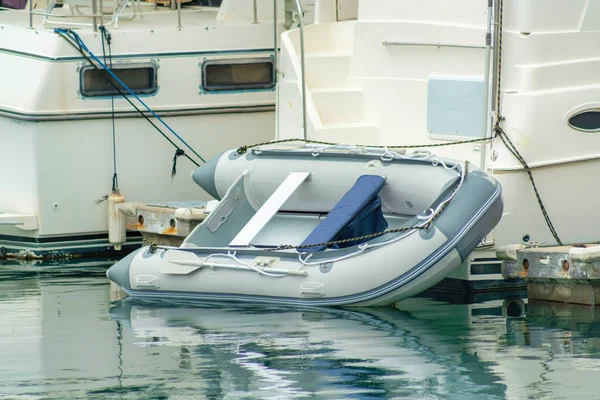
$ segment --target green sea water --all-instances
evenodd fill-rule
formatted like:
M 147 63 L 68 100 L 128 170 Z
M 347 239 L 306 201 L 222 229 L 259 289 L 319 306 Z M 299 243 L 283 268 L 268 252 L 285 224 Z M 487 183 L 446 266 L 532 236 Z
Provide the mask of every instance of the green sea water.
M 110 297 L 105 262 L 84 262 L 77 265 L 40 265 L 0 264 L 0 399 L 485 399 L 600 399 L 600 311 L 592 307 L 529 301 L 523 293 L 464 297 L 430 293 L 400 302 L 396 308 L 284 308 L 247 305 L 116 301 Z

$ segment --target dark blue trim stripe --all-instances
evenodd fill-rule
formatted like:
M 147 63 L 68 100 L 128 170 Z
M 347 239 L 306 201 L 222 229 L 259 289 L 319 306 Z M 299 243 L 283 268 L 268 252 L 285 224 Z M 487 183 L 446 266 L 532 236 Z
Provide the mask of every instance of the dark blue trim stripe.
M 86 241 L 100 239 L 108 240 L 108 233 L 102 233 L 98 234 L 85 234 L 62 236 L 38 237 L 32 237 L 8 235 L 0 234 L 0 240 L 3 241 L 18 243 L 33 243 L 37 244 L 66 242 L 79 241 Z M 127 238 L 142 238 L 142 233 L 135 231 L 128 231 L 126 234 Z

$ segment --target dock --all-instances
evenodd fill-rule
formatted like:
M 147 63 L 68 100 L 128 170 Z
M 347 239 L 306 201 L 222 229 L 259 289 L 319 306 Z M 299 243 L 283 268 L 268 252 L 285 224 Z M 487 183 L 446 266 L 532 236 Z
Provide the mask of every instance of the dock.
M 125 203 L 119 204 L 119 211 L 125 215 L 126 231 L 136 231 L 141 233 L 145 243 L 152 243 L 165 246 L 179 246 L 185 238 L 196 226 L 202 222 L 209 213 L 211 202 L 198 201 L 188 202 L 140 203 Z
M 564 246 L 542 247 L 519 245 L 513 245 L 497 248 L 496 256 L 503 261 L 502 273 L 505 279 L 512 279 L 523 278 L 526 282 L 529 299 L 588 305 L 600 305 L 600 244 L 577 244 L 572 246 Z

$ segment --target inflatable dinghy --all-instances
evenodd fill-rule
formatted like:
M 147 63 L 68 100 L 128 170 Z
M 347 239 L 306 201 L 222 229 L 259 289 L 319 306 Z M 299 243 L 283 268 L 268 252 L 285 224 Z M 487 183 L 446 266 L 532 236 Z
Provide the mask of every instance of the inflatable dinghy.
M 109 269 L 106 275 L 129 295 L 136 298 L 162 298 L 269 303 L 283 305 L 340 306 L 344 305 L 383 306 L 417 294 L 433 286 L 458 267 L 500 220 L 503 207 L 500 185 L 492 177 L 470 165 L 424 153 L 405 154 L 369 148 L 304 147 L 254 149 L 245 153 L 230 149 L 193 172 L 193 180 L 219 201 L 218 206 L 189 234 L 180 247 L 149 246 L 135 251 Z

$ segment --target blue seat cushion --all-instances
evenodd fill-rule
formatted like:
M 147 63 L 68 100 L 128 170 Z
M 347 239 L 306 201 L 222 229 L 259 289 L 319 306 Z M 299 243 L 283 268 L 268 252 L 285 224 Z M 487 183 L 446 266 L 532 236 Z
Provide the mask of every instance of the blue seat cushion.
M 327 216 L 308 236 L 301 245 L 314 244 L 347 238 L 361 236 L 387 229 L 387 223 L 383 217 L 380 200 L 378 194 L 385 181 L 384 177 L 372 175 L 364 175 L 359 177 L 353 186 L 332 209 Z M 315 246 L 301 250 L 311 252 L 324 250 L 327 246 Z M 360 242 L 352 242 L 339 247 L 353 246 Z
M 370 203 L 351 221 L 333 238 L 333 241 L 359 237 L 384 231 L 388 228 L 388 224 L 383 215 L 380 198 L 377 195 L 376 198 Z M 341 243 L 330 246 L 336 248 L 341 248 L 350 247 L 367 241 L 371 239 L 363 239 L 345 243 Z

